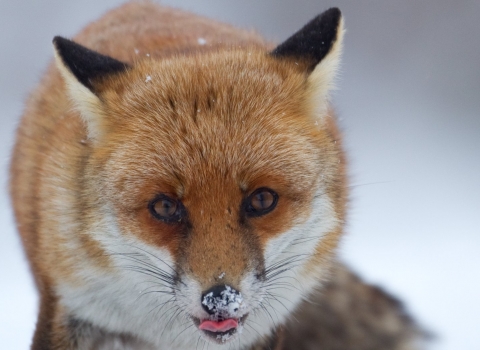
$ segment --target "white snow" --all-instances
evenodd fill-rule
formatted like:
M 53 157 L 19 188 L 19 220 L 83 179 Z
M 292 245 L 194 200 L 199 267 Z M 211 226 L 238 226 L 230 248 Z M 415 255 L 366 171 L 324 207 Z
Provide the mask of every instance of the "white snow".
M 218 334 L 216 337 L 217 339 L 221 339 L 222 344 L 223 343 L 227 341 L 233 334 L 227 333 L 223 334 Z
M 215 317 L 219 315 L 226 317 L 230 317 L 234 315 L 239 311 L 242 306 L 243 302 L 243 298 L 240 292 L 237 291 L 229 286 L 225 286 L 226 289 L 220 293 L 220 296 L 213 297 L 213 292 L 208 293 L 204 297 L 202 303 L 204 305 L 210 310 L 215 310 L 217 315 Z
M 205 39 L 201 37 L 200 36 L 197 40 L 198 44 L 201 45 L 205 45 L 207 43 L 206 39 Z
M 145 83 L 147 83 L 151 81 L 152 79 L 150 75 L 147 75 L 145 81 Z

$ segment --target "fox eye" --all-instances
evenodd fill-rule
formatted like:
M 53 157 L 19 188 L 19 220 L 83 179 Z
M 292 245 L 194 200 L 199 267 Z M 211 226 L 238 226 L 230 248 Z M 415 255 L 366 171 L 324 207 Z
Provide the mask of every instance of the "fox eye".
M 272 211 L 276 206 L 278 199 L 278 194 L 272 190 L 268 188 L 259 188 L 252 193 L 247 199 L 246 204 L 246 211 L 249 216 L 260 216 L 268 213 Z
M 169 197 L 163 194 L 161 194 L 151 201 L 148 206 L 151 213 L 155 218 L 163 221 L 169 223 L 180 222 L 184 213 L 183 207 L 180 201 Z

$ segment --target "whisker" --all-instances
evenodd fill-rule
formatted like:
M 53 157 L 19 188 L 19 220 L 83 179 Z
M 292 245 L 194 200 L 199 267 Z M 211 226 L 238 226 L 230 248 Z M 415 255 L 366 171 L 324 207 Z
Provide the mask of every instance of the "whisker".
M 288 266 L 294 263 L 300 262 L 306 260 L 308 256 L 309 258 L 312 254 L 298 254 L 284 259 L 283 259 L 267 268 L 264 273 L 266 278 L 271 278 L 271 274 L 278 270 Z
M 287 308 L 284 303 L 280 301 L 277 297 L 273 296 L 272 294 L 267 291 L 266 292 L 270 298 L 272 298 L 278 302 L 278 303 L 284 307 L 287 312 L 290 312 L 290 309 Z
M 256 329 L 249 324 L 245 323 L 245 326 L 247 326 L 251 329 L 257 333 L 260 338 L 266 339 L 266 337 L 261 335 Z M 248 328 L 247 331 L 250 331 Z
M 275 314 L 277 319 L 277 322 L 281 322 L 280 321 L 278 314 L 276 310 L 270 302 L 269 298 L 265 298 L 264 300 L 266 301 Z
M 194 323 L 192 323 L 180 332 L 177 335 L 171 342 L 172 345 L 176 339 L 187 330 L 195 325 L 192 324 Z
M 126 244 L 126 245 L 138 250 L 139 250 L 149 255 L 155 259 L 161 262 L 171 269 L 173 273 L 177 273 L 176 272 L 175 268 L 174 268 L 169 264 L 162 259 L 155 255 L 149 252 L 144 249 L 137 246 L 132 245 L 128 244 Z
M 172 296 L 171 298 L 164 302 L 156 306 L 147 313 L 147 315 L 148 315 L 157 309 L 158 309 L 156 314 L 155 317 L 157 317 L 159 312 L 160 312 L 163 307 L 169 303 L 175 301 L 175 296 Z
M 201 337 L 199 334 L 195 349 L 198 350 L 198 347 Z
M 137 262 L 140 264 L 153 270 L 160 275 L 161 275 L 170 280 L 171 280 L 173 284 L 175 280 L 174 276 L 165 271 L 158 267 L 141 259 L 126 255 L 124 255 L 121 253 L 117 253 L 118 255 L 122 255 L 123 259 L 135 262 Z
M 272 316 L 263 303 L 260 303 L 260 306 L 270 318 L 272 320 L 272 324 L 273 323 L 275 328 L 277 328 L 275 321 L 274 321 Z
M 138 272 L 147 275 L 163 282 L 167 283 L 166 287 L 171 287 L 169 288 L 175 289 L 176 288 L 169 280 L 164 278 L 153 271 L 151 270 L 146 268 L 133 265 L 128 265 L 130 266 L 124 266 L 123 268 L 127 270 Z

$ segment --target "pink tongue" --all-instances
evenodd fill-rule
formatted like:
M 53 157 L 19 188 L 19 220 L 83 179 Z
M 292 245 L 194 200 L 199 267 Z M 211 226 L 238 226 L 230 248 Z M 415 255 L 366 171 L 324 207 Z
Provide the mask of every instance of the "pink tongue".
M 223 321 L 217 322 L 206 320 L 200 323 L 199 328 L 200 330 L 204 330 L 214 332 L 225 332 L 233 328 L 237 328 L 238 326 L 238 321 L 234 319 L 228 319 Z

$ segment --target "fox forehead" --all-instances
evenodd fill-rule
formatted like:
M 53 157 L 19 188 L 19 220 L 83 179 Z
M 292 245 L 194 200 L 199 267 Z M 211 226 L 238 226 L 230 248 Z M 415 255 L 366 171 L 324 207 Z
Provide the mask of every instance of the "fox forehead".
M 227 178 L 233 180 L 242 191 L 249 191 L 267 181 L 290 186 L 299 192 L 313 185 L 317 178 L 321 162 L 322 132 L 315 124 L 306 93 L 305 76 L 291 67 L 268 58 L 264 52 L 235 52 L 212 54 L 199 60 L 195 57 L 179 58 L 159 61 L 149 60 L 140 63 L 130 71 L 110 82 L 112 88 L 106 89 L 103 96 L 105 108 L 111 123 L 104 147 L 110 150 L 109 164 L 104 171 L 116 173 L 114 177 L 126 188 L 125 184 L 144 186 L 146 182 L 156 182 L 170 188 L 177 196 L 188 195 L 189 190 L 197 192 L 213 183 L 217 186 Z

